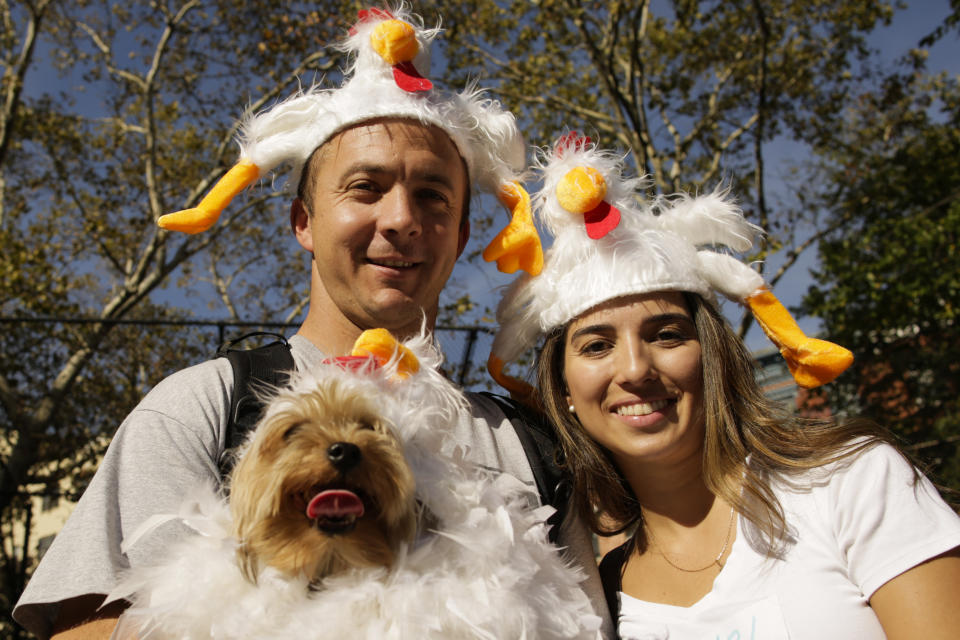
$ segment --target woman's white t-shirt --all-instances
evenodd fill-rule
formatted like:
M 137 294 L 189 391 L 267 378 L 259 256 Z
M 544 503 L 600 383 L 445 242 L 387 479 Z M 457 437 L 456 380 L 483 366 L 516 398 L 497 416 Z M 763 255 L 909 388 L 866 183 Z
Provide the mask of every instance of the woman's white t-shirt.
M 760 536 L 751 524 L 740 517 L 738 533 L 729 558 L 714 583 L 713 590 L 689 608 L 641 601 L 620 592 L 619 632 L 622 640 L 869 640 L 886 638 L 868 600 L 881 585 L 912 567 L 960 545 L 960 517 L 944 502 L 926 477 L 916 484 L 911 466 L 891 447 L 879 444 L 849 460 L 829 465 L 790 479 L 771 479 L 771 484 L 785 512 L 791 539 L 780 558 L 769 558 L 755 541 Z

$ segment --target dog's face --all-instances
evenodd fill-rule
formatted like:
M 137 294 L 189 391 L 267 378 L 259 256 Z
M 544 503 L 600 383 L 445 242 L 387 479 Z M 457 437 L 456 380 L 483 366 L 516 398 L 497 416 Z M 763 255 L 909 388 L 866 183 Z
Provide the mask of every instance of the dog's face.
M 288 575 L 304 574 L 311 582 L 351 567 L 389 566 L 400 543 L 412 540 L 416 527 L 415 481 L 398 441 L 375 407 L 382 399 L 360 391 L 358 386 L 333 378 L 309 392 L 284 392 L 269 410 L 232 475 L 230 501 L 239 548 L 238 555 L 244 575 L 253 582 L 262 567 L 269 565 Z

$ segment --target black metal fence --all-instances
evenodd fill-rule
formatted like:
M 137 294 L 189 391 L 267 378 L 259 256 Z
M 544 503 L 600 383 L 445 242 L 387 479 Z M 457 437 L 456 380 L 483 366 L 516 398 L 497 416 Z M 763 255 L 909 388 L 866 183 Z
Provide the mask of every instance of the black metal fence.
M 214 353 L 217 347 L 248 332 L 270 330 L 277 332 L 289 332 L 299 327 L 301 322 L 249 322 L 225 320 L 126 319 L 107 319 L 83 317 L 8 317 L 0 317 L 0 325 L 13 324 L 55 324 L 92 325 L 96 324 L 115 325 L 205 327 L 216 331 L 216 344 L 211 345 L 210 354 Z M 461 386 L 467 388 L 483 387 L 489 385 L 479 373 L 489 351 L 494 329 L 486 326 L 470 326 L 438 325 L 435 329 L 435 334 L 447 358 L 446 373 Z

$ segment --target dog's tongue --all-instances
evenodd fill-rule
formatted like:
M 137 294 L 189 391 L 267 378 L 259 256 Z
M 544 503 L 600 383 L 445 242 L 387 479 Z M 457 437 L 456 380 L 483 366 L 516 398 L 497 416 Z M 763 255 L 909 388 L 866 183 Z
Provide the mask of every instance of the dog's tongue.
M 340 518 L 351 516 L 362 517 L 364 513 L 364 507 L 362 502 L 356 494 L 348 490 L 334 489 L 322 491 L 312 498 L 307 507 L 306 512 L 307 518 L 314 519 L 323 517 L 328 518 Z

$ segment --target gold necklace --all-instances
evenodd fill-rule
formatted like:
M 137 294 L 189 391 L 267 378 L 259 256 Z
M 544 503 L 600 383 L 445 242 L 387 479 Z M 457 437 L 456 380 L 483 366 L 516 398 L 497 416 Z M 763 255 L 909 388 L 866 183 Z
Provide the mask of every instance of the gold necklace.
M 680 571 L 688 573 L 694 573 L 701 572 L 716 565 L 722 569 L 724 565 L 720 561 L 727 549 L 729 545 L 733 529 L 733 525 L 735 520 L 735 509 L 731 506 L 731 513 L 726 536 L 722 548 L 717 556 L 707 565 L 696 569 L 687 569 L 679 566 L 670 560 L 659 544 L 656 544 L 657 550 L 659 554 L 670 566 Z

